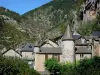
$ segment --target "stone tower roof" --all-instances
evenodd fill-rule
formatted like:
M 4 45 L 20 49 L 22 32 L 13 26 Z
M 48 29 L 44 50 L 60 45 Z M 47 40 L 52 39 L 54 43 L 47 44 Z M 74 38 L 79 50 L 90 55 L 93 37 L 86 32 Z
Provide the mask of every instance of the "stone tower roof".
M 64 34 L 62 38 L 62 40 L 73 40 L 71 30 L 69 25 L 68 24 Z

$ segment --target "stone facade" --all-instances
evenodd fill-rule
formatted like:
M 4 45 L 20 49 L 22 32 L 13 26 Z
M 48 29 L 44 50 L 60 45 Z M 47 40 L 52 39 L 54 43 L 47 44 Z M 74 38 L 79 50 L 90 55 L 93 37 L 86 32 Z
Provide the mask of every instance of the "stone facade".
M 74 41 L 72 40 L 66 40 L 62 42 L 63 45 L 61 58 L 61 62 L 65 62 L 63 63 L 69 62 L 73 63 L 75 59 L 74 60 L 75 54 L 74 49 L 75 45 L 74 47 Z

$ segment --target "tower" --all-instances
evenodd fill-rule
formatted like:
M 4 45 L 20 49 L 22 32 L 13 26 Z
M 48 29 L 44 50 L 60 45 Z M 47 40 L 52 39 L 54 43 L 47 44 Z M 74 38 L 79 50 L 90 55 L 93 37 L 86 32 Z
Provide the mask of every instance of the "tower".
M 62 49 L 61 62 L 65 62 L 63 63 L 68 62 L 69 62 L 73 63 L 75 59 L 75 49 L 74 51 L 75 47 L 74 40 L 72 37 L 72 35 L 71 30 L 69 25 L 68 25 L 64 34 L 62 38 Z

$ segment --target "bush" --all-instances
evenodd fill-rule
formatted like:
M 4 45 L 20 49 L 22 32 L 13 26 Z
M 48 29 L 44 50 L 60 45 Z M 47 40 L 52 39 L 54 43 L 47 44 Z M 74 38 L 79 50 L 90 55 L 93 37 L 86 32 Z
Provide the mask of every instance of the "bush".
M 51 75 L 59 75 L 60 73 L 61 66 L 60 65 L 57 60 L 58 59 L 49 59 L 45 61 L 45 65 L 46 69 L 50 72 Z
M 81 61 L 80 62 L 80 66 L 79 64 L 76 68 L 76 70 L 79 74 L 80 75 L 80 74 L 83 75 L 90 75 L 88 74 L 93 75 L 100 75 L 100 57 L 94 57 L 90 59 L 85 59 Z
M 45 65 L 46 69 L 52 74 L 50 75 L 100 75 L 100 57 L 94 57 L 90 59 L 84 59 L 77 63 L 76 65 L 71 63 L 65 63 L 67 64 L 61 63 L 57 63 L 59 62 L 55 59 L 50 59 L 46 60 Z M 59 72 L 59 74 L 56 73 Z
M 26 63 L 22 60 L 18 58 L 14 57 L 4 57 L 0 56 L 0 75 L 41 75 L 33 69 L 30 69 L 27 63 Z

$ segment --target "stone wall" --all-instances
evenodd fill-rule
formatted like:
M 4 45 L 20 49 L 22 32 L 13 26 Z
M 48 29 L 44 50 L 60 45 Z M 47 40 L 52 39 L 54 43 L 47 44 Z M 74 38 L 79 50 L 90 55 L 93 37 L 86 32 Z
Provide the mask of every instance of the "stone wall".
M 74 50 L 75 52 L 74 47 L 74 41 L 70 40 L 69 41 L 67 40 L 68 41 L 63 41 L 62 43 L 63 47 L 62 48 L 62 54 L 60 60 L 61 58 L 61 62 L 74 62 L 75 58 L 74 59 L 75 55 L 75 54 Z

